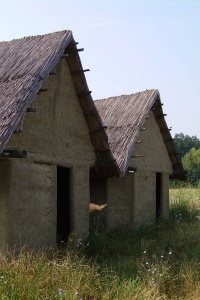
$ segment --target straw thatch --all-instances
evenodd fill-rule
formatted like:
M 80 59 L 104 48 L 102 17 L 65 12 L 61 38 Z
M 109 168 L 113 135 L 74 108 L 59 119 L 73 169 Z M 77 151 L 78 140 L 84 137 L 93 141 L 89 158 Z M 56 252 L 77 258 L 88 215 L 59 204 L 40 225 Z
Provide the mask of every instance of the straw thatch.
M 175 148 L 171 135 L 164 118 L 158 90 L 146 90 L 146 91 L 130 95 L 124 95 L 116 97 L 112 97 L 105 99 L 96 100 L 95 105 L 103 121 L 103 124 L 107 127 L 106 131 L 108 136 L 108 142 L 114 158 L 119 166 L 120 172 L 120 176 L 124 176 L 127 172 L 131 156 L 138 137 L 139 133 L 143 126 L 147 116 L 152 109 L 153 111 L 171 160 L 174 173 L 173 176 L 178 179 L 185 179 L 185 174 Z
M 0 155 L 3 152 L 17 125 L 25 113 L 47 77 L 64 53 L 70 68 L 79 100 L 83 110 L 87 123 L 91 140 L 97 156 L 98 169 L 101 174 L 107 176 L 117 175 L 119 172 L 108 145 L 108 140 L 101 120 L 98 114 L 88 88 L 80 59 L 75 42 L 73 38 L 72 31 L 66 31 L 58 32 L 40 36 L 28 37 L 21 39 L 0 43 Z

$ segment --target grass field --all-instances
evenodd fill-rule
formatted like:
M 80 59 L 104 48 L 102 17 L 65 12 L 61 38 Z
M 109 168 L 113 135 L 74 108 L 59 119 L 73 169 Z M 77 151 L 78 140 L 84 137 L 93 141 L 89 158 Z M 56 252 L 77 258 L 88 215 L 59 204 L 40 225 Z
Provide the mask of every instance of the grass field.
M 108 235 L 97 232 L 90 236 L 84 245 L 80 244 L 74 252 L 70 245 L 60 251 L 49 250 L 35 255 L 23 249 L 17 257 L 11 254 L 0 255 L 0 299 L 12 300 L 47 299 L 86 300 L 102 299 L 109 300 L 130 300 L 167 299 L 200 300 L 200 294 L 200 189 L 178 189 L 170 191 L 171 207 L 170 218 L 168 222 L 158 224 L 149 228 L 145 228 L 132 232 L 122 229 L 112 234 Z

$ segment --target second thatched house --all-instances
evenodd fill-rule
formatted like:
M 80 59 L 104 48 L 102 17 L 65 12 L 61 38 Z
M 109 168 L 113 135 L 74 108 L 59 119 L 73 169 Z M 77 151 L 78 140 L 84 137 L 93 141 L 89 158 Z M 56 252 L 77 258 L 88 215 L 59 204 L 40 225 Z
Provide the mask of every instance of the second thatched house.
M 173 141 L 165 120 L 158 90 L 146 90 L 146 91 L 130 95 L 125 95 L 94 101 L 95 105 L 106 129 L 105 129 L 108 136 L 108 143 L 119 171 L 119 178 L 114 177 L 108 178 L 99 177 L 98 173 L 94 169 L 91 173 L 91 200 L 99 205 L 107 203 L 106 215 L 104 219 L 105 225 L 109 230 L 115 229 L 121 226 L 127 226 L 132 228 L 153 223 L 157 217 L 167 218 L 169 211 L 169 178 L 185 179 L 185 174 L 175 149 Z

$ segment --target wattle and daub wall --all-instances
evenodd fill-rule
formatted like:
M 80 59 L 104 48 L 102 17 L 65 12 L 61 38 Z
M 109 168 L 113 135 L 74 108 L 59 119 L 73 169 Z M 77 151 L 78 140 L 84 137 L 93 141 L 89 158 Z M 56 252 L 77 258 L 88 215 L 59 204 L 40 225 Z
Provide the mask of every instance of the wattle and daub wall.
M 56 243 L 56 237 L 57 217 L 56 213 L 57 207 L 57 166 L 70 168 L 70 227 L 71 231 L 77 234 L 76 238 L 86 236 L 88 232 L 89 220 L 89 214 L 88 210 L 89 202 L 89 169 L 95 165 L 95 157 L 94 150 L 89 137 L 87 125 L 78 100 L 69 68 L 65 59 L 61 59 L 53 71 L 58 74 L 48 77 L 42 88 L 48 91 L 37 95 L 32 103 L 31 107 L 36 107 L 36 113 L 26 113 L 23 122 L 22 132 L 17 134 L 13 134 L 7 147 L 11 149 L 16 148 L 27 151 L 29 156 L 25 159 L 0 159 L 0 196 L 1 200 L 0 205 L 1 216 L 0 221 L 0 248 L 4 250 L 7 246 L 14 247 L 12 246 L 20 247 L 26 244 L 32 247 L 45 247 Z

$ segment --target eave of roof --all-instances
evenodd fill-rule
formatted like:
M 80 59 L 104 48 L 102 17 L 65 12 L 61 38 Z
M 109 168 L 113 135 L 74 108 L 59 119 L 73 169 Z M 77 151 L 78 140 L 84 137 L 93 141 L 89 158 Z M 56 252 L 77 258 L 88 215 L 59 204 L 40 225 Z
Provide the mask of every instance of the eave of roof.
M 166 146 L 168 154 L 172 164 L 173 174 L 171 175 L 171 179 L 186 180 L 187 176 L 186 177 L 187 172 L 183 169 L 183 166 L 175 147 L 172 137 L 170 132 L 171 128 L 169 129 L 166 122 L 164 115 L 160 98 L 160 94 L 158 96 L 152 108 L 151 108 L 154 114 L 156 120 L 160 129 L 161 135 L 162 133 L 163 140 Z
M 103 121 L 104 126 L 108 126 L 106 130 L 108 137 L 108 142 L 114 158 L 115 158 L 120 170 L 119 176 L 123 177 L 127 172 L 131 156 L 135 146 L 139 133 L 143 126 L 147 116 L 152 109 L 159 127 L 171 161 L 173 170 L 173 178 L 184 180 L 186 177 L 180 160 L 176 152 L 172 137 L 166 123 L 163 113 L 158 90 L 146 90 L 146 91 L 130 95 L 125 95 L 104 99 L 96 100 L 95 105 Z
M 119 176 L 120 171 L 118 166 L 114 158 L 108 143 L 108 137 L 106 133 L 105 128 L 97 110 L 87 84 L 85 76 L 83 70 L 80 58 L 76 50 L 76 43 L 70 43 L 66 51 L 68 54 L 67 59 L 69 67 L 71 71 L 72 76 L 76 90 L 82 109 L 84 116 L 85 116 L 89 131 L 91 141 L 93 145 L 96 156 L 96 165 L 95 169 L 98 174 L 103 177 L 108 176 Z

